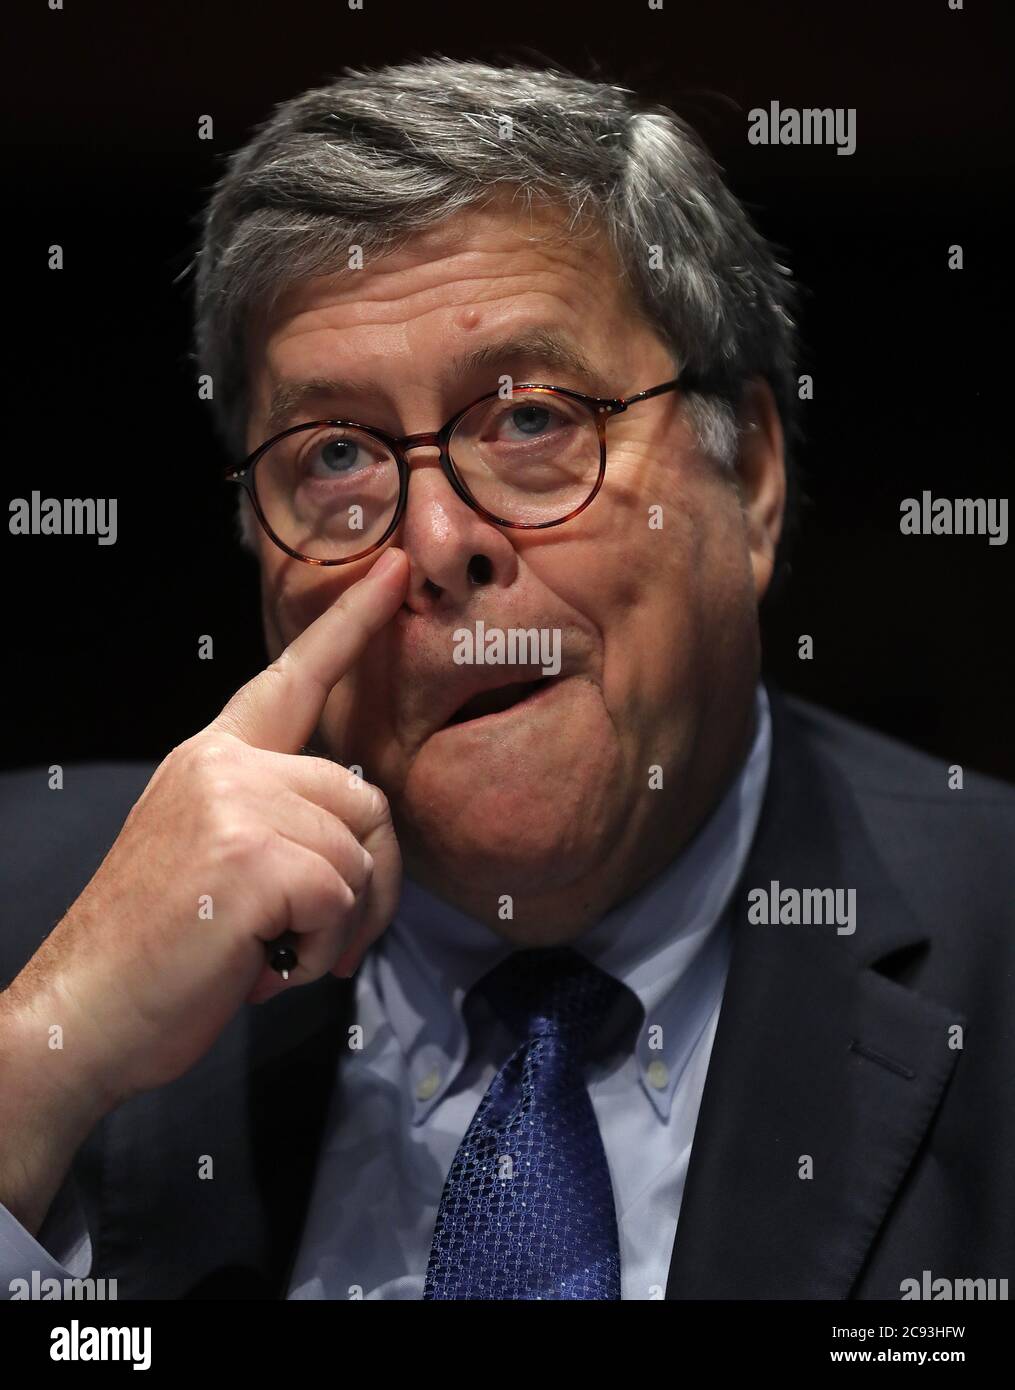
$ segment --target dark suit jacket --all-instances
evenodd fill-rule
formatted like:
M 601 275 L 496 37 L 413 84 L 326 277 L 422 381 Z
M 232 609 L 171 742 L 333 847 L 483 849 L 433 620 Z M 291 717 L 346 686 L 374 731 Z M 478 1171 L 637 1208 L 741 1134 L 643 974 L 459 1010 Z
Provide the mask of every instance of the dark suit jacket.
M 1005 1278 L 1015 1274 L 1015 998 L 1015 791 L 967 774 L 963 790 L 948 789 L 946 764 L 773 691 L 773 761 L 758 833 L 734 903 L 734 950 L 694 1142 L 669 1274 L 667 1298 L 897 1299 L 906 1278 Z M 264 1006 L 244 1008 L 203 1061 L 177 1082 L 127 1103 L 100 1125 L 80 1152 L 74 1169 L 94 1243 L 93 1276 L 117 1278 L 120 1298 L 283 1297 L 298 1246 L 327 1107 L 351 1017 L 352 987 L 329 976 Z M 140 764 L 69 767 L 64 791 L 49 791 L 41 768 L 0 777 L 0 842 L 5 860 L 0 982 L 9 982 L 88 881 L 153 769 Z M 773 880 L 785 887 L 856 889 L 857 928 L 852 936 L 826 926 L 751 923 L 746 893 Z M 216 1181 L 197 1180 L 199 1154 L 214 1155 Z M 798 1176 L 803 1155 L 813 1160 L 813 1178 Z

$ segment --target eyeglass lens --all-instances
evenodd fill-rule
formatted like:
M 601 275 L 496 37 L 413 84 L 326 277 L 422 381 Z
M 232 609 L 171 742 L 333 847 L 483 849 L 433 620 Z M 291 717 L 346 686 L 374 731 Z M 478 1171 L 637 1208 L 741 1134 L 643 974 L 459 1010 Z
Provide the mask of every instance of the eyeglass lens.
M 480 401 L 456 424 L 447 448 L 460 482 L 482 508 L 503 520 L 531 524 L 560 520 L 581 506 L 595 489 L 600 467 L 600 441 L 594 417 L 583 404 L 546 390 L 516 390 L 510 396 Z M 395 455 L 379 438 L 353 427 L 324 426 L 286 435 L 257 460 L 254 472 L 254 489 L 268 525 L 286 546 L 313 559 L 340 559 L 368 549 L 381 539 L 393 519 L 399 498 L 400 477 Z

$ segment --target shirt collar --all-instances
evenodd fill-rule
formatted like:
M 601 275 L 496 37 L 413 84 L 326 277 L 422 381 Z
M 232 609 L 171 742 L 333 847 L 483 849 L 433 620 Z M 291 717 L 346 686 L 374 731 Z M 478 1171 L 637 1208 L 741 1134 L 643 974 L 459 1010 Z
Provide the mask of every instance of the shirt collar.
M 483 923 L 441 899 L 405 875 L 398 908 L 389 928 L 367 959 L 388 1020 L 406 1059 L 414 1102 L 413 1123 L 422 1123 L 452 1084 L 467 1058 L 468 1037 L 462 1014 L 464 999 L 473 985 L 515 948 Z
M 572 944 L 590 960 L 628 986 L 643 1006 L 644 1018 L 636 1046 L 642 1087 L 662 1118 L 667 1118 L 681 1075 L 723 992 L 731 942 L 726 909 L 745 865 L 756 830 L 767 779 L 771 747 L 771 721 L 766 690 L 759 683 L 755 701 L 755 730 L 751 748 L 740 772 L 714 810 L 676 859 L 644 888 L 604 916 Z
M 684 1067 L 722 994 L 730 945 L 725 909 L 744 866 L 760 813 L 770 760 L 771 726 L 767 694 L 759 683 L 755 703 L 755 730 L 752 746 L 736 780 L 681 854 L 643 889 L 613 909 L 573 942 L 575 948 L 634 992 L 645 1011 L 636 1046 L 642 1088 L 661 1118 L 666 1120 Z M 454 1081 L 467 1057 L 468 1041 L 461 1005 L 471 986 L 515 948 L 487 926 L 439 898 L 406 876 L 395 918 L 367 960 L 386 1015 L 406 1059 L 414 1102 L 413 1123 L 422 1123 Z

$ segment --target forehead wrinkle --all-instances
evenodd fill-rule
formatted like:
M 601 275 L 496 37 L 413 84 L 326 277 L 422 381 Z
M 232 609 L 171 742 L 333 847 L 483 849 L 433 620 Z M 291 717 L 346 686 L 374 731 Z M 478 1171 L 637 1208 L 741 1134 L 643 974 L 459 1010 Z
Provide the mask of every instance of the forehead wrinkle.
M 322 287 L 331 288 L 334 306 L 349 316 L 349 327 L 359 327 L 369 320 L 394 323 L 395 317 L 418 319 L 457 302 L 482 304 L 503 299 L 516 279 L 528 281 L 534 268 L 529 261 L 532 253 L 552 275 L 572 284 L 572 292 L 563 295 L 581 315 L 602 310 L 601 271 L 625 301 L 616 253 L 594 218 L 576 220 L 572 210 L 552 204 L 519 208 L 516 201 L 491 195 L 488 203 L 458 213 L 434 227 L 389 244 L 363 273 L 344 270 L 293 280 L 273 298 L 271 310 L 260 320 L 260 334 L 248 338 L 248 349 L 271 336 L 271 321 L 317 313 Z M 267 408 L 278 429 L 283 410 L 291 412 L 300 402 L 294 391 L 280 382 Z M 357 381 L 349 376 L 320 389 L 359 394 L 378 394 L 377 383 Z M 615 389 L 586 371 L 584 375 L 598 395 L 615 395 Z M 627 316 L 640 317 L 636 305 L 626 304 Z M 247 366 L 251 379 L 258 373 L 253 357 Z
M 447 380 L 457 380 L 473 376 L 484 367 L 503 365 L 512 360 L 524 360 L 546 365 L 551 375 L 557 370 L 581 378 L 600 396 L 609 393 L 606 379 L 578 346 L 566 335 L 549 328 L 537 327 L 506 336 L 456 355 L 442 364 Z M 280 429 L 306 400 L 317 398 L 380 394 L 377 383 L 354 379 L 314 375 L 300 379 L 278 382 L 272 390 L 267 420 L 268 429 Z
M 556 274 L 588 279 L 593 259 L 605 268 L 603 247 L 586 248 L 577 256 L 573 238 L 558 236 L 523 237 L 513 228 L 495 224 L 479 230 L 480 242 L 464 230 L 427 244 L 425 238 L 382 253 L 376 260 L 367 260 L 361 269 L 340 268 L 291 280 L 277 290 L 273 298 L 271 317 L 296 315 L 315 308 L 315 299 L 323 288 L 333 293 L 337 304 L 379 307 L 392 304 L 397 308 L 419 299 L 437 296 L 439 305 L 453 289 L 474 292 L 474 287 L 488 284 L 495 295 L 499 284 L 530 275 L 536 258 Z M 614 257 L 606 252 L 606 260 L 615 265 Z
M 338 298 L 329 306 L 306 301 L 306 297 L 321 293 L 321 281 L 291 287 L 288 309 L 295 317 L 327 315 L 328 307 L 338 309 L 351 329 L 374 326 L 395 329 L 397 313 L 404 326 L 407 317 L 417 319 L 470 302 L 478 306 L 512 297 L 512 282 L 519 281 L 532 294 L 532 267 L 499 267 L 497 272 L 459 276 L 450 284 L 446 278 L 447 260 L 495 258 L 503 262 L 503 248 L 470 248 L 450 257 L 429 259 L 411 269 L 432 269 L 437 273 L 434 282 L 406 289 L 395 285 L 410 267 L 373 271 L 365 283 L 345 271 L 331 281 Z M 555 372 L 565 373 L 599 396 L 616 395 L 616 383 L 610 383 L 603 365 L 592 363 L 570 333 L 552 323 L 512 326 L 508 323 L 491 324 L 489 332 L 499 331 L 498 338 L 442 360 L 442 371 L 451 380 L 475 376 L 483 367 L 505 365 L 510 358 L 532 362 L 548 384 L 573 384 L 552 379 Z M 271 391 L 265 428 L 274 433 L 284 428 L 306 400 L 387 394 L 377 381 L 343 375 L 313 373 L 295 380 L 277 382 Z M 590 291 L 588 265 L 576 265 L 568 247 L 542 244 L 539 248 L 553 273 Z M 360 290 L 354 299 L 343 294 L 346 285 Z M 580 307 L 572 302 L 569 306 L 571 318 Z M 361 293 L 371 285 L 379 294 Z M 545 290 L 534 290 L 540 299 L 545 296 Z M 384 310 L 393 311 L 390 320 Z M 383 288 L 376 281 L 387 281 Z

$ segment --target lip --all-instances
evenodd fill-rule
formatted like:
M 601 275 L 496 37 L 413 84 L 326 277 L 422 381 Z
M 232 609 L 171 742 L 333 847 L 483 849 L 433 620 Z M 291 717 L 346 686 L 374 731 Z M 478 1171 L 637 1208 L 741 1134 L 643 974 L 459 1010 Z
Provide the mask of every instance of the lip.
M 545 683 L 523 699 L 503 710 L 487 713 L 468 720 L 453 724 L 445 722 L 436 732 L 440 735 L 491 729 L 501 722 L 507 721 L 520 710 L 524 710 L 553 698 L 554 693 L 568 678 L 562 674 L 545 679 Z M 500 688 L 500 686 L 484 686 L 483 690 Z M 460 708 L 465 701 L 460 701 L 456 708 Z M 504 681 L 500 685 L 516 683 Z M 538 675 L 535 679 L 544 679 Z
M 564 669 L 554 677 L 545 678 L 542 668 L 536 665 L 515 665 L 496 668 L 477 666 L 457 668 L 453 684 L 442 683 L 440 691 L 441 703 L 434 712 L 433 732 L 441 731 L 448 726 L 458 711 L 477 696 L 512 685 L 547 680 L 550 684 L 564 677 Z M 532 695 L 518 703 L 526 703 L 537 696 Z M 480 723 L 480 717 L 465 723 Z M 497 713 L 509 713 L 511 708 Z M 485 715 L 481 718 L 489 718 L 493 715 Z

